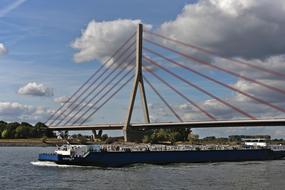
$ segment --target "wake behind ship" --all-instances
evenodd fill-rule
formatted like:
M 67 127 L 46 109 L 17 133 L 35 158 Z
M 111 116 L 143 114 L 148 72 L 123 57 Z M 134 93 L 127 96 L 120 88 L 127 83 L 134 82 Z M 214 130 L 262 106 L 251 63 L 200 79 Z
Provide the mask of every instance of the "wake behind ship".
M 249 143 L 242 146 L 216 145 L 178 145 L 174 146 L 166 145 L 151 145 L 147 144 L 133 145 L 64 145 L 60 147 L 53 153 L 43 153 L 39 155 L 39 161 L 51 161 L 58 164 L 71 165 L 98 166 L 105 167 L 120 167 L 132 164 L 140 163 L 155 164 L 184 163 L 222 162 L 245 161 L 253 161 L 272 160 L 283 159 L 285 156 L 285 147 L 282 145 L 267 145 L 257 146 Z

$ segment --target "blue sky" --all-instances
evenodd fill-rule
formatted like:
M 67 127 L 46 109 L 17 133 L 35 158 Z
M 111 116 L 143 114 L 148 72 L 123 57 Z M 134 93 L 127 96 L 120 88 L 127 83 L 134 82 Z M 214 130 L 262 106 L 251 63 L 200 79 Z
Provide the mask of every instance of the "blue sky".
M 122 18 L 136 19 L 139 18 L 154 25 L 157 25 L 166 20 L 174 18 L 181 9 L 188 1 L 181 1 L 173 3 L 173 1 L 157 1 L 153 3 L 146 1 L 95 1 L 91 0 L 82 2 L 78 0 L 55 1 L 29 0 L 24 3 L 4 16 L 0 18 L 1 29 L 0 34 L 0 41 L 4 43 L 9 51 L 7 55 L 1 58 L 1 88 L 5 90 L 0 95 L 2 101 L 18 101 L 22 98 L 15 93 L 19 87 L 31 81 L 43 83 L 54 88 L 56 97 L 69 94 L 77 87 L 95 70 L 98 65 L 95 60 L 88 64 L 75 64 L 72 58 L 74 51 L 70 46 L 71 42 L 80 35 L 81 30 L 93 19 L 100 21 Z M 50 102 L 52 98 L 41 99 L 34 103 L 34 99 L 28 98 L 23 98 L 28 102 L 37 104 L 41 102 L 45 104 Z M 9 5 L 12 1 L 6 1 L 0 0 L 0 9 Z M 167 8 L 167 11 L 162 11 L 161 7 Z
M 224 0 L 220 1 L 210 0 L 197 1 L 185 0 L 176 1 L 170 0 L 124 0 L 116 1 L 106 0 L 102 1 L 96 0 L 58 0 L 0 0 L 0 44 L 4 44 L 6 51 L 2 56 L 0 47 L 0 102 L 5 103 L 0 105 L 0 119 L 10 121 L 14 120 L 35 122 L 46 119 L 50 110 L 56 109 L 59 105 L 54 99 L 72 94 L 100 65 L 103 58 L 94 53 L 92 60 L 84 58 L 77 64 L 74 55 L 85 51 L 84 44 L 75 49 L 72 44 L 78 39 L 84 39 L 84 33 L 92 28 L 90 22 L 95 21 L 93 27 L 98 28 L 100 23 L 114 21 L 115 25 L 120 18 L 130 21 L 138 19 L 142 22 L 151 26 L 153 31 L 187 42 L 196 44 L 215 51 L 229 58 L 235 57 L 281 71 L 285 71 L 281 64 L 284 60 L 285 50 L 283 40 L 279 38 L 284 31 L 284 24 L 281 20 L 283 13 L 277 5 L 283 1 L 277 1 L 270 6 L 264 1 L 259 3 L 255 0 L 237 2 Z M 176 81 L 161 71 L 156 71 L 181 89 L 213 114 L 217 114 L 220 119 L 229 119 L 236 118 L 236 115 L 213 100 L 191 88 Z M 268 100 L 281 106 L 285 105 L 280 95 L 265 90 L 240 79 L 227 74 L 208 69 L 198 67 L 205 73 L 217 78 L 248 92 L 266 99 L 270 93 L 277 98 Z M 253 105 L 253 103 L 241 98 L 235 93 L 192 74 L 172 68 L 183 76 L 209 90 L 220 97 L 237 105 Z M 100 113 L 95 122 L 105 122 L 111 118 L 106 118 L 106 114 L 115 115 L 110 119 L 118 122 L 123 120 L 128 100 L 127 91 L 119 94 L 115 100 L 106 106 L 105 110 Z M 196 111 L 191 108 L 185 110 L 185 102 L 173 94 L 168 93 L 167 88 L 153 79 L 152 80 L 164 94 L 167 94 L 171 104 L 183 114 L 186 120 L 203 120 Z M 256 75 L 256 80 L 264 81 L 282 88 L 282 80 L 245 68 L 237 68 L 222 60 L 205 57 L 213 63 L 220 64 L 245 75 L 250 76 Z M 163 106 L 158 98 L 152 93 L 148 93 L 149 101 L 157 115 L 153 115 L 155 119 L 159 118 L 175 120 Z M 47 88 L 54 93 L 48 96 L 36 94 L 19 93 L 19 89 L 30 83 L 37 83 L 38 87 Z M 266 108 L 260 110 L 258 106 L 254 109 L 250 106 L 244 108 L 259 117 L 283 117 L 283 115 Z M 227 135 L 222 131 L 206 132 L 201 129 L 201 134 Z M 270 33 L 265 30 L 274 23 L 280 28 Z M 255 130 L 246 130 L 250 133 L 263 133 L 272 132 L 261 129 Z M 285 133 L 279 128 L 273 132 L 275 136 L 281 136 Z M 134 119 L 141 120 L 140 110 L 138 105 Z M 264 7 L 272 11 L 273 15 L 264 11 Z M 162 52 L 169 56 L 176 57 L 168 52 Z M 34 118 L 30 119 L 29 114 L 36 114 Z M 182 58 L 177 58 L 178 61 L 185 62 Z M 244 133 L 233 129 L 235 133 Z M 234 26 L 241 26 L 234 30 Z M 275 45 L 278 37 L 279 43 Z M 259 47 L 272 47 L 267 49 Z M 113 39 L 123 38 L 119 36 Z M 198 52 L 192 52 L 195 56 Z M 11 103 L 19 103 L 12 106 Z M 115 103 L 117 109 L 113 109 Z M 263 10 L 265 14 L 260 14 Z M 98 47 L 97 44 L 91 44 Z

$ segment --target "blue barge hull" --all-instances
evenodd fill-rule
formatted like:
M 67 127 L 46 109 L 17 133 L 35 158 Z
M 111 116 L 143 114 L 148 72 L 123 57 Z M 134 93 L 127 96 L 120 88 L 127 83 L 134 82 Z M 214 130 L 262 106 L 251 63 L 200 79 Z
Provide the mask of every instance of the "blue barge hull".
M 54 162 L 58 164 L 71 165 L 98 166 L 105 167 L 120 167 L 132 164 L 139 163 L 158 164 L 181 163 L 192 163 L 215 162 L 220 162 L 243 161 L 253 161 L 272 160 L 281 159 L 285 157 L 285 151 L 273 151 L 270 149 L 246 149 L 242 150 L 215 150 L 176 151 L 148 151 L 126 152 L 90 152 L 87 156 L 83 157 L 74 157 L 55 154 L 46 154 L 44 153 L 39 155 L 39 161 L 50 161 Z

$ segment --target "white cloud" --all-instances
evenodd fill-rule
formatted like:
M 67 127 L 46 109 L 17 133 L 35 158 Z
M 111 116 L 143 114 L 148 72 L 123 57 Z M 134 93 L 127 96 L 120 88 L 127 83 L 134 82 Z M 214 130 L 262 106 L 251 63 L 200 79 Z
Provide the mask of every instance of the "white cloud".
M 1 120 L 7 121 L 10 122 L 16 122 L 14 121 L 21 122 L 27 122 L 31 123 L 44 122 L 53 114 L 55 113 L 55 110 L 46 108 L 41 106 L 36 106 L 28 105 L 16 102 L 0 102 L 0 116 Z M 65 117 L 62 113 L 58 113 L 59 118 L 58 121 Z M 68 119 L 73 115 L 68 115 L 66 119 Z M 84 117 L 80 120 L 78 121 L 80 121 L 84 119 Z M 75 117 L 76 120 L 79 117 Z
M 225 96 L 220 98 L 234 106 L 258 118 L 285 118 L 285 113 L 279 111 L 257 101 L 233 91 L 229 91 Z M 250 95 L 280 107 L 285 108 L 285 95 L 277 91 L 272 90 L 251 82 L 238 78 L 229 85 L 237 89 Z M 277 77 L 264 72 L 258 71 L 254 69 L 245 67 L 238 67 L 237 65 L 226 62 L 218 63 L 231 70 L 264 83 L 280 89 L 285 89 L 284 79 L 281 77 Z M 243 119 L 249 119 L 235 110 L 225 105 L 214 99 L 210 99 L 210 98 L 196 102 L 194 97 L 194 101 L 203 109 L 220 120 Z M 186 103 L 177 105 L 177 103 L 173 102 L 174 107 L 185 121 L 195 121 L 210 120 L 207 116 L 191 105 Z M 285 56 L 271 56 L 271 57 L 262 61 L 260 60 L 254 60 L 261 66 L 267 66 L 280 72 L 284 73 L 285 66 L 284 68 Z M 214 83 L 207 81 L 204 78 L 204 81 L 200 81 L 211 93 L 216 95 L 221 93 L 219 91 L 224 89 L 224 87 Z M 155 111 L 153 117 L 159 118 L 163 115 L 162 113 Z M 175 82 L 175 86 L 178 88 L 183 86 L 181 82 Z M 226 80 L 223 80 L 223 76 L 216 79 L 225 83 L 230 83 Z M 217 76 L 217 74 L 211 75 L 212 71 L 208 73 L 204 72 L 206 75 L 213 76 Z M 204 84 L 208 84 L 215 85 L 210 89 Z M 161 110 L 168 113 L 167 108 Z M 175 97 L 179 99 L 179 95 Z M 199 81 L 195 81 L 196 84 Z M 219 88 L 212 88 L 217 87 Z
M 29 105 L 23 104 L 16 102 L 0 102 L 0 115 L 1 119 L 7 121 L 12 122 L 17 121 L 22 122 L 24 121 L 34 123 L 41 121 L 42 122 L 51 114 L 46 109 L 40 106 L 37 107 Z
M 52 119 L 47 122 L 48 125 L 69 125 L 76 121 L 76 124 L 78 124 L 86 119 L 87 119 L 86 122 L 88 122 L 93 119 L 89 118 L 88 120 L 86 115 L 81 116 L 83 111 L 79 112 L 81 113 L 76 114 L 77 111 L 82 108 L 88 108 L 93 105 L 75 104 L 68 108 L 66 107 L 63 108 L 65 109 L 62 109 L 56 112 L 56 110 L 48 110 L 48 112 L 47 112 L 49 116 L 53 115 Z M 69 121 L 67 124 L 65 123 L 68 121 Z M 71 112 L 69 111 L 74 110 Z M 53 122 L 54 121 L 56 122 Z
M 0 56 L 6 54 L 7 52 L 7 50 L 3 43 L 0 43 Z
M 242 92 L 246 92 L 248 94 L 254 95 L 255 97 L 262 98 L 262 99 L 272 103 L 284 103 L 284 97 L 285 95 L 278 92 L 276 92 L 270 89 L 265 88 L 259 85 L 248 81 L 243 80 L 239 79 L 233 86 L 236 88 L 242 91 Z M 265 80 L 257 80 L 259 81 L 267 84 L 274 87 L 278 87 L 280 89 L 284 89 L 285 87 L 284 81 L 282 80 L 272 80 L 269 79 Z M 250 98 L 240 94 L 236 94 L 236 99 L 240 101 L 245 101 L 247 102 L 252 100 Z
M 230 135 L 270 135 L 274 138 L 283 138 L 285 134 L 285 130 L 284 127 L 239 127 L 237 128 L 209 128 L 193 129 L 193 132 L 197 134 L 202 137 L 209 136 L 226 137 Z M 236 106 L 259 118 L 284 118 L 284 113 L 283 115 L 275 111 L 271 110 L 265 106 L 258 105 L 253 102 L 248 102 L 248 103 L 241 101 L 235 100 L 235 97 L 225 100 Z M 200 106 L 215 116 L 218 120 L 222 120 L 245 119 L 240 114 L 225 106 L 215 100 L 207 100 L 203 102 L 200 102 Z M 211 120 L 200 112 L 196 110 L 191 109 L 191 105 L 186 106 L 181 104 L 181 109 L 177 109 L 184 121 L 200 121 Z M 189 109 L 185 110 L 186 107 L 189 107 Z
M 58 97 L 54 99 L 54 102 L 62 104 L 66 103 L 69 99 L 69 97 L 65 96 L 60 96 L 62 97 Z
M 186 5 L 183 10 L 176 19 L 162 24 L 157 30 L 161 34 L 171 38 L 177 39 L 183 42 L 197 45 L 217 52 L 221 55 L 229 57 L 238 57 L 241 61 L 246 62 L 282 73 L 285 73 L 285 42 L 282 37 L 285 30 L 285 20 L 283 19 L 285 15 L 285 2 L 280 0 L 273 1 L 257 0 L 243 0 L 239 1 L 229 0 L 201 0 L 197 2 L 199 3 Z M 227 60 L 215 57 L 209 57 L 202 53 L 180 46 L 175 46 L 176 49 L 180 48 L 184 52 L 191 53 L 196 57 L 200 59 L 245 76 L 280 89 L 285 89 L 284 78 L 231 62 Z M 275 110 L 265 105 L 259 103 L 236 92 L 232 91 L 224 99 L 239 108 L 259 118 L 272 118 L 285 117 L 284 113 Z M 251 95 L 267 101 L 280 107 L 285 107 L 284 94 L 277 92 L 248 81 L 235 77 L 232 86 Z M 215 100 L 208 99 L 200 102 L 201 107 L 219 119 L 236 119 L 245 118 L 241 114 Z M 195 109 L 190 105 L 184 104 L 176 107 L 185 120 L 202 120 L 209 119 L 202 113 Z M 191 68 L 210 76 L 214 73 L 223 76 L 228 77 L 229 75 L 214 69 L 209 70 L 205 70 L 206 66 L 191 62 Z M 189 60 L 179 58 L 182 64 L 188 64 Z M 165 40 L 160 41 L 168 46 L 174 44 Z M 221 76 L 218 80 L 228 83 L 227 79 L 223 80 Z M 214 90 L 213 94 L 220 93 Z M 222 88 L 221 86 L 217 85 L 217 87 Z
M 236 92 L 232 92 L 222 99 L 259 119 L 265 118 L 269 119 L 280 118 L 285 118 L 285 113 L 276 110 L 266 105 L 257 102 Z M 202 136 L 207 136 L 211 135 L 218 136 L 226 136 L 236 134 L 247 134 L 251 135 L 262 134 L 268 134 L 280 138 L 285 134 L 284 127 L 270 127 L 272 128 L 260 127 L 256 128 L 250 127 L 238 128 L 196 129 L 193 131 Z M 285 101 L 284 99 L 285 95 L 271 90 L 251 82 L 240 79 L 238 79 L 232 86 L 240 90 L 253 96 L 283 108 L 285 107 Z M 244 116 L 214 99 L 205 99 L 207 100 L 196 102 L 205 110 L 216 117 L 219 120 L 248 119 Z M 227 65 L 230 69 L 242 74 L 249 76 L 254 79 L 280 89 L 285 89 L 284 78 L 273 76 L 263 72 L 257 72 L 252 69 L 235 67 L 235 65 Z M 177 106 L 177 111 L 185 121 L 201 121 L 210 120 L 202 113 L 192 107 L 194 106 L 187 104 L 182 104 Z M 256 61 L 261 65 L 271 66 L 277 70 L 282 72 L 284 69 L 284 59 L 278 56 L 272 56 L 271 58 L 263 61 Z M 218 91 L 213 91 L 215 95 Z M 221 81 L 221 78 L 217 79 Z
M 29 82 L 29 83 L 22 87 L 18 90 L 18 94 L 23 95 L 40 96 L 53 96 L 53 89 L 52 89 L 48 87 L 43 84 L 39 84 L 35 82 Z
M 285 95 L 279 92 L 262 86 L 253 82 L 238 78 L 236 82 L 232 86 L 237 89 L 248 94 L 260 99 L 264 100 L 270 103 L 278 106 L 284 109 L 285 103 Z M 284 77 L 278 76 L 251 68 L 245 67 L 241 67 L 233 63 L 225 63 L 222 62 L 218 65 L 222 65 L 230 70 L 258 81 L 278 89 L 285 89 Z M 275 110 L 263 104 L 236 92 L 237 93 L 232 94 L 228 99 L 239 107 L 243 108 L 250 113 L 257 114 L 258 117 L 278 117 L 285 116 L 284 113 Z M 281 73 L 285 73 L 285 68 L 284 64 L 285 60 L 285 54 L 280 56 L 272 56 L 264 60 L 252 60 L 253 64 L 267 68 L 277 71 Z M 243 60 L 241 61 L 248 62 L 247 60 Z
M 260 67 L 265 69 L 270 70 L 270 72 L 266 72 L 244 65 L 221 58 L 216 57 L 212 60 L 212 64 L 214 64 L 220 67 L 234 72 L 244 76 L 248 76 L 249 78 L 263 80 L 280 80 L 284 78 L 285 74 L 285 69 L 284 64 L 285 58 L 285 54 L 280 55 L 276 56 L 271 56 L 267 58 L 262 60 L 260 59 L 240 59 L 242 58 L 237 59 L 238 61 L 249 64 L 250 65 Z M 274 72 L 278 72 L 278 75 L 274 74 Z M 280 74 L 284 74 L 281 77 Z
M 0 102 L 0 114 L 3 115 L 9 115 L 11 114 L 16 116 L 20 115 L 24 113 L 27 113 L 33 110 L 33 108 L 31 106 L 25 105 L 19 103 L 13 102 Z
M 201 0 L 194 4 L 186 5 L 181 13 L 177 17 L 175 20 L 163 23 L 158 30 L 162 34 L 182 41 L 186 43 L 190 43 L 214 50 L 226 56 L 234 57 L 255 58 L 265 58 L 269 56 L 283 54 L 285 51 L 285 41 L 283 37 L 285 29 L 285 1 L 281 0 L 268 1 L 266 0 L 243 0 L 239 1 L 233 0 Z
M 119 20 L 98 22 L 93 20 L 87 25 L 86 29 L 82 31 L 81 37 L 75 39 L 73 43 L 72 42 L 72 47 L 79 50 L 79 52 L 75 53 L 74 58 L 75 62 L 79 63 L 93 60 L 97 59 L 102 62 L 110 58 L 117 49 L 133 34 L 136 30 L 137 25 L 143 21 L 140 20 L 117 19 Z M 117 60 L 119 56 L 115 56 L 110 62 L 109 65 Z M 148 30 L 152 27 L 149 25 L 144 25 Z M 127 54 L 131 53 L 134 48 L 131 48 L 127 53 Z M 133 40 L 124 47 L 128 47 L 131 43 L 135 40 Z
M 186 104 L 182 104 L 177 107 L 182 110 L 187 110 L 188 111 L 193 109 L 194 108 L 190 105 L 185 103 Z

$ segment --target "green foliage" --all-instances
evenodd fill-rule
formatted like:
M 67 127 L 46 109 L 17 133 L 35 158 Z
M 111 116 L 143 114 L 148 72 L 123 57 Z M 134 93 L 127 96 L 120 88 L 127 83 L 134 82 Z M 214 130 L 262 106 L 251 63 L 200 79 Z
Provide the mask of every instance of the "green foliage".
M 7 123 L 3 121 L 0 121 L 0 139 L 1 137 L 2 132 L 6 129 Z
M 50 131 L 46 125 L 42 123 L 38 123 L 34 126 L 30 125 L 30 124 L 25 122 L 19 123 L 15 122 L 11 123 L 7 123 L 2 121 L 0 121 L 0 138 L 34 138 L 49 137 L 53 137 L 56 135 L 51 131 Z
M 4 132 L 1 133 L 1 138 L 5 138 L 3 139 L 9 138 L 10 134 L 9 136 L 9 130 L 6 129 L 2 131 Z
M 37 137 L 45 137 L 43 136 L 50 137 L 55 137 L 55 134 L 50 130 L 48 128 L 45 124 L 39 122 L 39 123 L 36 124 L 34 128 L 35 134 L 33 134 Z
M 15 131 L 15 138 L 26 138 L 34 136 L 32 135 L 33 131 L 32 127 L 30 127 L 25 125 L 21 125 L 17 127 Z
M 103 134 L 101 138 L 102 141 L 106 141 L 108 139 L 108 135 L 107 134 Z
M 178 141 L 186 141 L 188 138 L 190 132 L 191 134 L 191 130 L 189 129 L 154 129 L 156 130 L 151 130 L 147 132 L 147 133 L 144 137 L 143 142 L 146 143 L 156 143 L 168 141 L 169 142 L 174 143 Z
M 210 137 L 206 137 L 202 140 L 207 141 L 212 141 L 216 140 L 216 137 L 214 136 L 208 136 Z
M 87 138 L 85 136 L 79 135 L 81 136 L 78 135 L 77 139 L 79 142 L 79 144 L 86 144 L 87 142 Z

